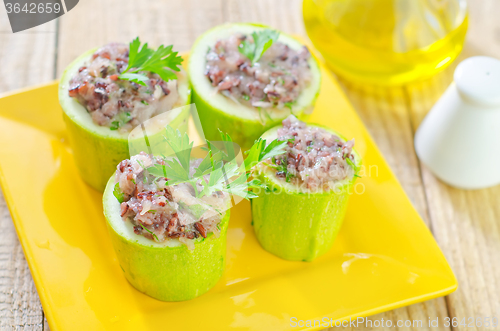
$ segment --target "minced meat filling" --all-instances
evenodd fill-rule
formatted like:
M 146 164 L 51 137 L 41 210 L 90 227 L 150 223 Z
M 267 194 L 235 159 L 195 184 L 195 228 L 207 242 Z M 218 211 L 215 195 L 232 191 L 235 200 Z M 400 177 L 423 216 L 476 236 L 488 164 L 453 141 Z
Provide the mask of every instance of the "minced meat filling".
M 165 164 L 163 159 L 154 157 L 143 152 L 123 161 L 117 167 L 115 180 L 119 185 L 120 190 L 124 195 L 124 200 L 121 204 L 121 216 L 123 221 L 132 223 L 136 234 L 144 236 L 149 239 L 159 242 L 177 238 L 191 249 L 194 248 L 193 239 L 200 237 L 206 238 L 209 233 L 213 233 L 217 238 L 220 232 L 218 226 L 227 208 L 229 201 L 229 195 L 224 192 L 217 192 L 212 195 L 196 199 L 193 187 L 187 183 L 170 186 L 166 185 L 167 178 L 158 178 L 150 175 L 144 169 L 156 164 Z M 190 162 L 192 174 L 200 163 L 201 159 Z
M 277 177 L 309 190 L 328 190 L 334 188 L 335 183 L 343 180 L 347 178 L 352 178 L 355 174 L 355 161 L 352 151 L 354 144 L 354 139 L 344 142 L 337 136 L 319 127 L 310 126 L 291 115 L 282 122 L 283 127 L 278 129 L 278 140 L 288 140 L 288 145 L 286 148 L 286 153 L 273 158 L 271 166 L 276 169 L 275 173 Z
M 207 61 L 205 74 L 214 86 L 224 95 L 241 104 L 258 108 L 270 108 L 275 107 L 279 109 L 286 107 L 291 108 L 303 89 L 309 85 L 312 79 L 312 75 L 308 62 L 311 55 L 305 45 L 299 52 L 280 42 L 274 42 L 257 63 L 252 66 L 251 61 L 238 50 L 242 41 L 247 39 L 253 42 L 252 36 L 238 34 L 219 41 L 209 50 L 206 56 Z
M 113 130 L 129 131 L 139 124 L 161 113 L 171 109 L 178 100 L 177 79 L 165 82 L 156 73 L 144 73 L 150 78 L 145 86 L 126 80 L 122 80 L 118 78 L 121 73 L 127 69 L 129 57 L 129 45 L 117 43 L 110 43 L 97 50 L 85 65 L 79 68 L 78 72 L 70 81 L 69 96 L 77 99 L 87 110 L 96 124 L 109 127 Z

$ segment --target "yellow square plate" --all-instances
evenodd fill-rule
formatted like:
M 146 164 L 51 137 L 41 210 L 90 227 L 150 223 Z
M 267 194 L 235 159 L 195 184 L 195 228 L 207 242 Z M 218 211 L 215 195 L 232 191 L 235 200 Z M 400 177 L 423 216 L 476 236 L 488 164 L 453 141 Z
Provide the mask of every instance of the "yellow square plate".
M 284 261 L 264 251 L 257 242 L 251 226 L 250 203 L 240 203 L 232 212 L 228 235 L 226 272 L 214 289 L 194 300 L 175 303 L 160 302 L 137 291 L 125 281 L 108 237 L 101 205 L 101 194 L 91 189 L 79 178 L 66 137 L 57 96 L 57 82 L 47 85 L 0 97 L 0 155 L 1 185 L 36 285 L 51 330 L 142 330 L 185 329 L 190 326 L 210 330 L 232 329 L 247 330 L 292 330 L 290 320 L 337 319 L 369 315 L 448 294 L 456 289 L 457 283 L 453 273 L 430 232 L 413 207 L 360 120 L 330 74 L 323 68 L 323 85 L 311 121 L 332 127 L 348 137 L 355 137 L 357 150 L 362 156 L 365 168 L 350 201 L 345 222 L 332 250 L 312 263 Z

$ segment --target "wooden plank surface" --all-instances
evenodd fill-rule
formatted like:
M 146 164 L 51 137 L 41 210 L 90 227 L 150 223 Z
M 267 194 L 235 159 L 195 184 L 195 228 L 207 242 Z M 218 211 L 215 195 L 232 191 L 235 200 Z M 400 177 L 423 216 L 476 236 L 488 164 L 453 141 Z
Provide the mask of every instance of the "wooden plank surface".
M 448 297 L 428 301 L 370 317 L 371 320 L 419 320 L 472 317 L 500 316 L 500 205 L 498 201 L 500 187 L 470 192 L 453 189 L 440 182 L 418 161 L 413 148 L 413 135 L 421 120 L 451 81 L 453 67 L 431 80 L 399 88 L 389 89 L 359 85 L 341 80 L 346 93 L 370 131 L 411 200 L 436 238 L 457 276 L 460 288 Z M 0 54 L 1 68 L 0 92 L 47 81 L 60 76 L 66 65 L 82 52 L 110 41 L 126 42 L 137 35 L 155 45 L 172 43 L 180 51 L 188 50 L 196 37 L 209 28 L 227 21 L 252 21 L 265 23 L 289 33 L 305 35 L 301 19 L 301 0 L 231 0 L 141 1 L 140 7 L 135 0 L 85 0 L 59 20 L 58 26 L 54 21 L 24 33 L 10 34 L 4 10 L 0 9 Z M 0 330 L 48 330 L 31 277 L 10 219 L 4 200 L 0 199 L 0 311 Z M 462 58 L 477 54 L 484 54 L 500 57 L 500 24 L 495 14 L 500 11 L 500 2 L 494 0 L 470 1 L 470 27 L 466 46 Z M 425 323 L 422 328 L 401 328 L 406 330 L 429 329 Z M 450 329 L 440 323 L 440 329 Z M 466 329 L 459 325 L 456 330 Z
M 423 185 L 425 192 L 434 236 L 441 247 L 456 275 L 459 285 L 459 289 L 446 298 L 450 317 L 456 317 L 460 322 L 464 318 L 469 322 L 470 317 L 496 316 L 500 320 L 500 186 L 482 190 L 466 191 L 453 188 L 439 181 L 424 165 L 420 165 Z M 500 13 L 500 2 L 493 0 L 470 2 L 470 23 L 464 50 L 457 61 L 443 73 L 425 82 L 410 85 L 405 88 L 408 96 L 409 108 L 414 131 L 427 113 L 452 81 L 454 68 L 462 60 L 471 56 L 484 55 L 500 58 L 500 22 L 496 16 L 490 13 Z M 459 325 L 457 329 L 481 329 L 476 327 L 466 327 Z
M 3 196 L 0 191 L 0 330 L 43 330 L 43 311 L 32 278 Z M 44 83 L 55 78 L 55 70 L 56 22 L 51 22 L 24 32 L 12 34 L 6 12 L 3 5 L 0 8 L 0 78 L 0 93 L 28 86 Z

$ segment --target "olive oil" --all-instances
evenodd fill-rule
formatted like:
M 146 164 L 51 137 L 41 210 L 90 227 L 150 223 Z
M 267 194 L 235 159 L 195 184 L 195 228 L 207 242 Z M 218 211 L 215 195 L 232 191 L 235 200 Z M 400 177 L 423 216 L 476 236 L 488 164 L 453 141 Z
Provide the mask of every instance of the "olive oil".
M 446 68 L 458 55 L 462 49 L 468 24 L 466 4 L 465 0 L 303 0 L 303 14 L 306 30 L 315 47 L 321 52 L 327 63 L 336 73 L 350 80 L 379 85 L 399 85 L 429 77 Z

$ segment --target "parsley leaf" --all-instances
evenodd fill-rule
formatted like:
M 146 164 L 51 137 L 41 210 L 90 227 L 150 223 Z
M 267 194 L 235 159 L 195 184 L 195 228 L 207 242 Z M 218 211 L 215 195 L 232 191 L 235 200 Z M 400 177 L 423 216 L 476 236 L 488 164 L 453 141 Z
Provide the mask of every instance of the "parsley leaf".
M 193 187 L 197 194 L 196 184 L 196 180 L 193 180 L 190 174 L 190 167 L 191 151 L 193 146 L 193 142 L 190 142 L 187 133 L 181 134 L 180 130 L 175 130 L 171 127 L 167 125 L 165 131 L 166 135 L 164 137 L 167 143 L 172 149 L 175 155 L 175 157 L 164 158 L 165 165 L 159 164 L 155 164 L 145 169 L 154 176 L 161 177 L 168 177 L 167 185 L 173 185 L 188 181 Z
M 161 178 L 166 177 L 166 165 L 156 164 L 152 166 L 151 166 L 145 169 L 149 172 L 148 173 L 154 176 L 159 177 Z
M 176 71 L 180 71 L 179 67 L 183 61 L 182 57 L 177 56 L 178 52 L 172 52 L 173 45 L 165 46 L 161 45 L 145 62 L 140 68 L 141 70 L 153 72 L 157 73 L 164 81 L 172 80 L 178 77 L 170 70 Z M 172 70 L 165 69 L 167 68 Z
M 132 120 L 132 118 L 130 112 L 121 112 L 113 118 L 118 119 L 116 120 L 111 122 L 110 129 L 111 130 L 116 130 L 121 127 L 127 123 Z
M 194 175 L 194 177 L 200 177 L 205 175 L 209 173 L 212 168 L 212 160 L 211 153 L 207 153 L 207 154 L 200 164 L 196 169 Z
M 191 153 L 193 145 L 186 133 L 183 134 L 167 125 L 165 139 L 172 149 L 175 157 L 163 158 L 165 165 L 155 164 L 146 169 L 150 174 L 159 178 L 168 177 L 167 185 L 174 185 L 185 182 L 192 185 L 196 195 L 199 198 L 221 191 L 240 196 L 247 199 L 256 197 L 255 193 L 251 192 L 252 188 L 263 187 L 259 180 L 255 179 L 248 181 L 253 166 L 257 163 L 285 152 L 284 148 L 288 142 L 275 140 L 266 146 L 266 140 L 259 139 L 250 150 L 247 158 L 243 164 L 239 165 L 236 160 L 236 153 L 233 141 L 228 134 L 220 132 L 221 141 L 217 142 L 207 141 L 208 147 L 208 153 L 195 170 L 194 174 L 190 175 Z M 192 214 L 196 216 L 199 212 L 191 210 Z M 200 184 L 202 188 L 200 193 Z
M 254 144 L 247 152 L 247 157 L 245 160 L 245 167 L 247 171 L 248 171 L 257 163 L 272 157 L 283 154 L 285 152 L 284 149 L 288 142 L 289 141 L 284 141 L 274 140 L 266 146 L 266 139 L 259 138 Z
M 260 181 L 256 179 L 252 179 L 252 180 L 247 182 L 248 178 L 247 174 L 244 174 L 228 184 L 227 189 L 231 194 L 239 196 L 243 198 L 248 199 L 256 198 L 258 196 L 253 192 L 251 190 L 252 188 L 263 187 Z
M 242 41 L 238 48 L 239 52 L 249 59 L 252 63 L 252 65 L 254 64 L 253 60 L 255 56 L 255 44 L 250 42 L 246 39 L 243 41 Z
M 222 150 L 220 150 L 223 154 L 224 158 L 222 159 L 226 161 L 230 161 L 234 160 L 236 156 L 234 148 L 234 144 L 230 136 L 229 135 L 224 133 L 219 129 L 219 133 L 221 137 L 222 143 Z
M 146 84 L 149 80 L 149 77 L 145 75 L 136 73 L 122 73 L 119 77 L 119 79 L 126 80 L 130 80 L 128 81 L 134 82 L 141 85 L 146 86 Z
M 113 121 L 112 123 L 111 121 L 110 130 L 117 130 L 119 127 L 119 122 L 117 121 Z
M 151 56 L 154 51 L 148 47 L 148 43 L 145 43 L 141 48 L 141 43 L 138 36 L 129 44 L 129 64 L 127 68 L 128 69 L 134 66 L 139 67 Z M 130 64 L 134 64 L 133 66 Z
M 213 170 L 210 173 L 208 181 L 202 180 L 201 185 L 202 183 L 203 189 L 200 195 L 209 195 L 215 192 L 220 191 L 225 191 L 231 193 L 228 189 L 229 180 L 234 177 L 240 174 L 241 168 L 233 161 L 225 164 L 222 162 Z
M 266 29 L 259 32 L 252 32 L 253 42 L 252 44 L 248 39 L 243 40 L 238 49 L 242 54 L 250 60 L 252 65 L 259 61 L 262 56 L 267 49 L 277 40 L 279 36 L 279 32 L 274 30 Z
M 219 132 L 222 140 L 216 144 L 207 140 L 208 149 L 206 149 L 209 153 L 205 157 L 195 171 L 194 177 L 199 177 L 210 173 L 210 170 L 214 170 L 220 167 L 221 162 L 233 162 L 236 158 L 236 153 L 234 148 L 234 144 L 232 140 L 228 134 L 224 134 L 220 129 Z
M 115 196 L 119 203 L 125 202 L 124 201 L 124 193 L 120 190 L 119 183 L 116 183 L 114 187 L 113 194 Z
M 149 77 L 141 72 L 152 72 L 158 74 L 162 80 L 167 81 L 177 79 L 177 77 L 173 71 L 180 71 L 179 66 L 183 61 L 182 57 L 178 56 L 178 52 L 172 52 L 173 45 L 165 46 L 162 45 L 155 50 L 149 48 L 147 43 L 142 45 L 138 37 L 129 44 L 129 60 L 127 68 L 120 74 L 119 79 L 131 81 L 144 86 L 149 81 Z
M 166 168 L 167 168 L 166 172 L 168 177 L 168 181 L 167 185 L 172 185 L 177 183 L 186 182 L 190 180 L 191 178 L 189 174 L 189 168 L 186 169 L 177 159 L 171 159 L 173 160 L 166 161 L 167 165 Z
M 189 141 L 189 137 L 187 133 L 181 134 L 180 130 L 175 130 L 167 124 L 166 129 L 166 134 L 165 139 L 170 146 L 174 152 L 180 164 L 187 173 L 189 173 L 191 151 L 194 143 Z

